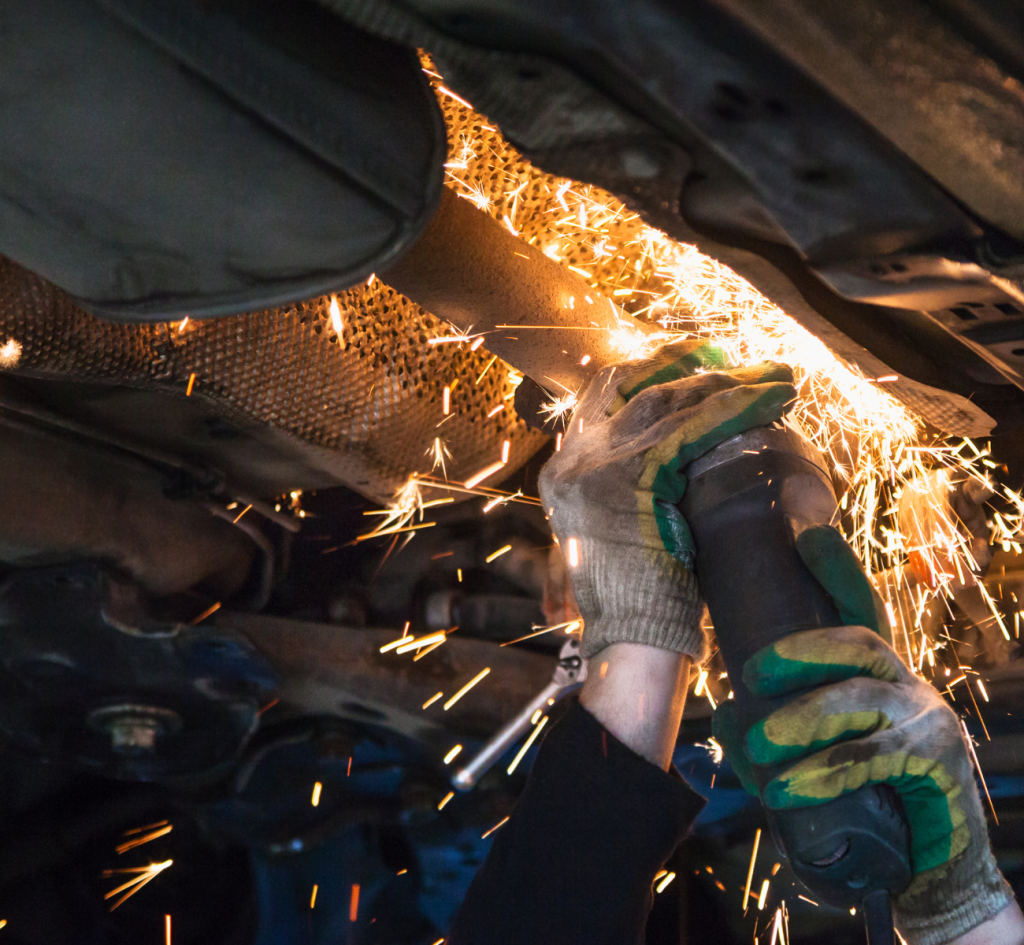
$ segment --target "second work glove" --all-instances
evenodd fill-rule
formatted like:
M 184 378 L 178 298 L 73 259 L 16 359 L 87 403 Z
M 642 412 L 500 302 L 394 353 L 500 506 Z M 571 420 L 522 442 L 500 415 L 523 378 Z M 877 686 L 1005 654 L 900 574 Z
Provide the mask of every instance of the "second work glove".
M 540 476 L 540 496 L 569 568 L 570 578 L 584 626 L 581 652 L 588 658 L 614 642 L 641 643 L 700 658 L 705 648 L 700 624 L 703 608 L 692 569 L 693 545 L 687 524 L 676 507 L 685 493 L 685 466 L 728 438 L 780 419 L 796 397 L 789 367 L 771 363 L 745 368 L 729 368 L 721 350 L 702 342 L 686 341 L 661 348 L 653 358 L 605 368 L 590 382 L 565 433 L 561 449 L 547 462 Z
M 743 682 L 758 699 L 797 696 L 744 733 L 738 730 L 735 702 L 722 703 L 714 718 L 715 733 L 743 784 L 753 793 L 758 793 L 756 770 L 759 766 L 785 769 L 759 791 L 765 807 L 778 810 L 822 804 L 867 785 L 888 785 L 898 793 L 910 828 L 910 846 L 913 880 L 893 902 L 897 926 L 909 945 L 942 945 L 995 916 L 1012 897 L 994 862 L 965 736 L 958 718 L 932 685 L 912 673 L 880 634 L 871 586 L 840 534 L 827 526 L 814 526 L 796 538 L 796 549 L 817 579 L 832 596 L 843 619 L 855 625 L 803 631 L 789 636 L 761 650 L 743 666 Z

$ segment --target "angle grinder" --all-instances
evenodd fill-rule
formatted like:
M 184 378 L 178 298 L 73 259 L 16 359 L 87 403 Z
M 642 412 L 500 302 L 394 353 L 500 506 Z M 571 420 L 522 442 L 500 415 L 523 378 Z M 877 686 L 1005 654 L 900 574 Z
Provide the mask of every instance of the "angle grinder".
M 742 666 L 759 650 L 794 632 L 839 625 L 840 617 L 832 600 L 811 574 L 795 550 L 794 528 L 837 522 L 838 505 L 824 458 L 806 439 L 789 429 L 758 428 L 726 441 L 686 467 L 687 489 L 680 508 L 690 527 L 696 546 L 696 571 L 722 653 L 744 731 L 800 693 L 781 699 L 756 699 L 743 684 Z M 869 945 L 893 945 L 894 933 L 890 899 L 910 883 L 909 829 L 897 794 L 888 786 L 867 786 L 823 804 L 783 811 L 764 809 L 775 844 L 788 859 L 797 877 L 822 900 L 840 908 L 860 907 L 864 916 Z M 761 789 L 785 768 L 755 769 Z

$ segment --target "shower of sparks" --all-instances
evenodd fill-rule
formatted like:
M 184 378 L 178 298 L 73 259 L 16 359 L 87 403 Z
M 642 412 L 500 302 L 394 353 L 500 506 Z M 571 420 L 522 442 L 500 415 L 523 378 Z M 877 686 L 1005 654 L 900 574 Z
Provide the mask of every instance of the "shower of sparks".
M 605 334 L 606 350 L 623 359 L 643 358 L 664 341 L 687 338 L 704 339 L 723 348 L 734 363 L 785 362 L 794 368 L 799 396 L 785 423 L 808 437 L 830 462 L 843 512 L 837 524 L 876 583 L 894 618 L 896 644 L 907 663 L 919 673 L 934 668 L 934 652 L 944 645 L 929 639 L 922 620 L 932 602 L 944 610 L 955 591 L 976 583 L 977 564 L 949 504 L 952 484 L 969 478 L 992 486 L 1003 509 L 990 511 L 994 543 L 1019 552 L 1024 500 L 1016 491 L 992 483 L 993 464 L 985 445 L 930 434 L 918 416 L 885 389 L 900 376 L 865 377 L 736 273 L 690 245 L 681 244 L 649 226 L 608 193 L 589 185 L 552 177 L 531 166 L 500 136 L 479 137 L 461 130 L 482 126 L 483 118 L 459 105 L 434 77 L 453 131 L 447 182 L 499 221 L 510 219 L 525 241 L 588 280 L 596 294 L 573 299 L 570 307 L 611 305 L 617 326 Z M 569 426 L 576 395 L 564 390 L 545 407 L 547 414 Z M 998 602 L 986 598 L 995 625 L 1011 636 Z M 635 318 L 659 325 L 661 331 L 645 335 L 636 330 Z M 481 181 L 505 180 L 502 191 L 483 191 Z M 474 485 L 503 468 L 496 464 L 470 480 Z M 1019 631 L 1020 618 L 1016 607 L 1013 630 Z M 625 314 L 609 299 L 614 298 L 626 306 Z M 925 529 L 914 528 L 914 515 Z
M 123 893 L 110 908 L 111 913 L 143 887 L 154 879 L 173 864 L 173 860 L 170 859 L 160 863 L 152 863 L 145 867 L 109 870 L 104 870 L 102 876 L 109 877 L 116 875 L 133 874 L 133 878 L 107 893 L 103 899 L 108 900 Z
M 15 367 L 20 361 L 23 349 L 21 343 L 13 338 L 9 338 L 0 348 L 0 369 L 10 369 Z
M 539 721 L 531 734 L 524 743 L 510 765 L 507 770 L 507 774 L 511 775 L 515 770 L 522 759 L 526 754 L 543 729 L 547 722 L 549 717 L 545 715 Z
M 444 704 L 443 709 L 447 711 L 466 694 L 488 675 L 491 671 L 489 666 L 482 670 L 459 690 L 448 700 Z

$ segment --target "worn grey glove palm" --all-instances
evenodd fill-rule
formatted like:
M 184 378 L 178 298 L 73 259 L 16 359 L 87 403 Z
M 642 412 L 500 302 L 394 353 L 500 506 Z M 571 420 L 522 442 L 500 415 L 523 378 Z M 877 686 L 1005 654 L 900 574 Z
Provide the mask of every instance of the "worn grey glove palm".
M 605 368 L 588 384 L 560 449 L 546 464 L 540 476 L 540 497 L 570 567 L 569 574 L 584 626 L 582 652 L 588 658 L 616 641 L 641 643 L 701 658 L 705 648 L 700 622 L 703 606 L 692 569 L 693 544 L 688 527 L 677 507 L 686 488 L 685 465 L 730 437 L 780 419 L 796 397 L 789 367 L 773 363 L 731 369 L 720 349 L 702 342 L 686 341 L 661 348 L 652 358 Z

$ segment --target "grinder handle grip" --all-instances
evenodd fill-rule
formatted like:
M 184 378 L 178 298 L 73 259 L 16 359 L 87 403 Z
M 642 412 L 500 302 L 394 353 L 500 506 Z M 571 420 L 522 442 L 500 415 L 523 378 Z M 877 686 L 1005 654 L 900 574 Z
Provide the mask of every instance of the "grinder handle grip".
M 793 519 L 809 524 L 830 523 L 836 511 L 835 495 L 823 461 L 816 463 L 807 443 L 789 431 L 758 430 L 729 441 L 687 468 L 688 487 L 680 507 L 696 544 L 695 568 L 727 669 L 743 731 L 793 697 L 779 700 L 757 699 L 743 684 L 742 666 L 759 650 L 795 632 L 840 624 L 837 607 L 797 554 L 790 523 Z M 881 889 L 896 894 L 910 882 L 909 830 L 898 798 L 890 788 L 866 787 L 824 804 L 784 811 L 765 810 L 774 840 L 789 859 L 796 875 L 821 899 L 844 908 L 860 905 L 866 896 Z M 756 769 L 761 788 L 782 770 Z M 875 896 L 872 908 L 875 913 L 882 898 Z

